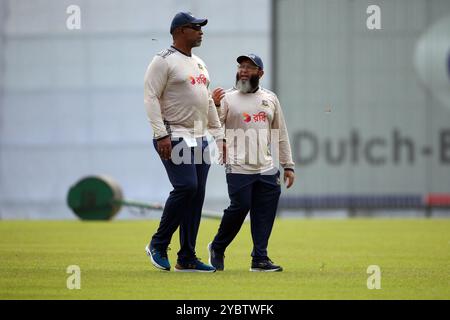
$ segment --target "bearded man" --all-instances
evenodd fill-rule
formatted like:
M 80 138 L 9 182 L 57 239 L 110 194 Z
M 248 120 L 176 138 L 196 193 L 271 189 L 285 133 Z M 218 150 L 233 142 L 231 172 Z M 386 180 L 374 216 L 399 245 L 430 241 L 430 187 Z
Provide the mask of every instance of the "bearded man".
M 267 250 L 268 242 L 274 222 L 281 190 L 280 181 L 280 173 L 273 160 L 278 160 L 284 170 L 283 175 L 287 188 L 291 187 L 295 179 L 294 168 L 288 134 L 280 104 L 276 94 L 260 86 L 259 82 L 264 73 L 264 67 L 261 58 L 254 54 L 250 54 L 237 57 L 238 67 L 235 87 L 225 92 L 222 88 L 218 88 L 213 91 L 213 98 L 219 113 L 220 120 L 225 129 L 227 143 L 226 160 L 226 177 L 230 202 L 229 207 L 224 212 L 219 229 L 214 239 L 208 246 L 210 264 L 218 270 L 224 270 L 224 252 L 240 230 L 246 216 L 250 212 L 251 233 L 253 241 L 252 260 L 250 271 L 282 271 L 282 267 L 273 263 L 268 256 Z M 279 152 L 279 157 L 274 158 L 271 146 L 276 148 Z

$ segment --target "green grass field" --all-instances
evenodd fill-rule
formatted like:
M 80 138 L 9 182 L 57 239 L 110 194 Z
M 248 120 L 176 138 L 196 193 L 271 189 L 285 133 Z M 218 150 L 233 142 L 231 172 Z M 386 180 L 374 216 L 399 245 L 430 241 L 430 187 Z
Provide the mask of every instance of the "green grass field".
M 144 252 L 144 246 L 157 227 L 158 221 L 129 221 L 97 222 L 65 221 L 0 221 L 0 299 L 211 299 L 450 299 L 450 220 L 425 219 L 385 220 L 371 219 L 335 220 L 311 220 L 277 219 L 269 247 L 269 256 L 277 263 L 282 265 L 286 271 L 279 273 L 253 273 L 248 271 L 250 264 L 251 241 L 249 223 L 245 223 L 239 235 L 226 252 L 225 271 L 211 274 L 165 272 L 157 270 L 152 266 Z M 219 221 L 204 219 L 201 224 L 196 253 L 204 261 L 208 260 L 206 247 L 218 228 Z M 78 265 L 81 269 L 81 290 L 68 290 L 65 283 L 70 275 L 65 271 L 69 265 Z M 368 265 L 378 265 L 381 269 L 381 290 L 371 290 L 367 288 L 367 269 Z M 175 233 L 169 253 L 170 262 L 175 265 L 179 234 Z

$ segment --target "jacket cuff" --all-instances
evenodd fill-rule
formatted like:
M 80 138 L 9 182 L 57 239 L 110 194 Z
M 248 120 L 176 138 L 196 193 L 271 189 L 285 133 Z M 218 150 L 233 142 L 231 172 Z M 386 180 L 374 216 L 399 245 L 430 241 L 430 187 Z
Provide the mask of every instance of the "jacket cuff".
M 169 134 L 162 136 L 154 139 L 157 141 L 158 141 L 170 136 L 170 134 Z

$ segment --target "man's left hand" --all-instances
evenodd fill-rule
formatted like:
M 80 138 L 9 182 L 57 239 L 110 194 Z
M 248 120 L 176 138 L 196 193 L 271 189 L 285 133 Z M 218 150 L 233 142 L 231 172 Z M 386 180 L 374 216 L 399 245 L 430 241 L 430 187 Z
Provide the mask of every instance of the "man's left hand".
M 290 188 L 293 184 L 295 179 L 295 173 L 293 171 L 289 170 L 285 170 L 284 173 L 284 183 L 286 184 L 286 188 Z

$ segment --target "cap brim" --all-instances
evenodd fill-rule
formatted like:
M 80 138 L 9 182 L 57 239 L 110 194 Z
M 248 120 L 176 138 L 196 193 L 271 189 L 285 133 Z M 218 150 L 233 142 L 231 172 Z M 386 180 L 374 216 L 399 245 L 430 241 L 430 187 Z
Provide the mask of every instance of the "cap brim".
M 237 59 L 237 62 L 240 63 L 241 63 L 243 59 L 247 59 L 252 61 L 255 65 L 255 66 L 259 66 L 258 65 L 251 57 L 245 55 L 241 55 L 243 56 L 239 56 Z
M 197 24 L 201 26 L 205 26 L 208 22 L 208 20 L 206 19 L 196 19 L 191 22 L 193 24 Z

